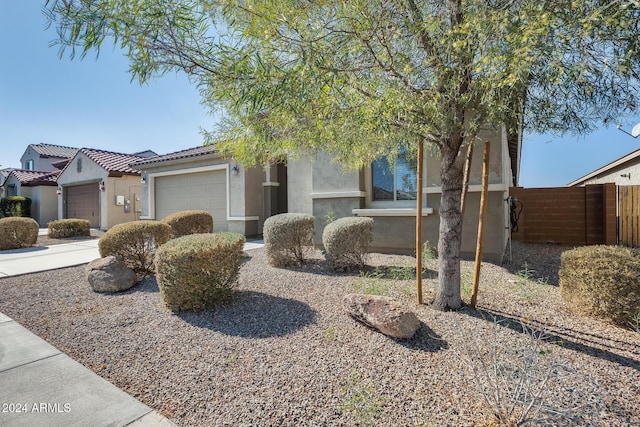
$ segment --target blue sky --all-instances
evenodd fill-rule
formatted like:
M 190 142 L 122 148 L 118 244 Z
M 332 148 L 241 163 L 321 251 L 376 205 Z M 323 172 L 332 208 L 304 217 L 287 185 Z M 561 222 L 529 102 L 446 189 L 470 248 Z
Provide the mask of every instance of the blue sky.
M 19 159 L 29 143 L 46 143 L 76 147 L 88 147 L 128 153 L 150 149 L 162 154 L 201 145 L 200 128 L 211 129 L 215 121 L 200 104 L 199 93 L 184 75 L 166 75 L 143 86 L 131 81 L 126 58 L 109 45 L 104 45 L 97 60 L 91 52 L 83 60 L 58 57 L 58 47 L 49 47 L 49 43 L 57 37 L 53 28 L 44 31 L 45 19 L 41 12 L 41 2 L 32 0 L 4 2 L 0 20 L 0 94 L 0 167 L 20 167 Z M 560 138 L 544 135 L 524 135 L 520 185 L 527 187 L 563 186 L 596 168 L 640 147 L 640 139 L 634 139 L 613 127 L 582 137 L 567 136 Z M 633 121 L 625 122 L 625 128 L 630 131 Z

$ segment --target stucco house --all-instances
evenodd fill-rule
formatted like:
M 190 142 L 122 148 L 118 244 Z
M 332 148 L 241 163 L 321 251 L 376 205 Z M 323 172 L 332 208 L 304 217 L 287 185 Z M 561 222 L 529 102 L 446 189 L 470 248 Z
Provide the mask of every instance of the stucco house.
M 55 164 L 73 157 L 78 150 L 77 148 L 68 147 L 43 143 L 31 144 L 27 147 L 20 160 L 21 161 L 22 169 L 26 170 L 41 171 L 53 171 L 61 169 L 53 164 Z
M 37 221 L 41 227 L 46 227 L 48 222 L 57 219 L 57 205 L 56 182 L 57 177 L 60 171 L 38 171 L 18 169 L 11 170 L 4 183 L 3 187 L 7 196 L 23 196 L 32 199 L 31 212 L 31 217 Z
M 399 158 L 394 162 L 383 158 L 360 170 L 347 172 L 327 155 L 308 155 L 288 162 L 288 211 L 312 214 L 316 219 L 316 243 L 320 244 L 327 217 L 365 216 L 374 218 L 373 250 L 382 252 L 415 253 L 416 178 L 415 165 L 410 159 Z M 511 186 L 517 185 L 521 147 L 521 138 L 516 135 L 508 136 L 504 128 L 496 131 L 482 131 L 478 141 L 491 141 L 490 160 L 489 191 L 485 223 L 484 260 L 501 261 L 510 232 L 508 207 L 506 201 Z M 440 194 L 439 158 L 425 149 L 423 191 L 423 241 L 428 240 L 431 245 L 436 246 L 438 241 Z M 469 258 L 474 254 L 476 246 L 481 186 L 482 158 L 482 149 L 480 145 L 475 150 L 471 168 L 469 187 L 463 223 L 462 255 Z
M 0 198 L 5 197 L 6 194 L 4 184 L 8 176 L 13 169 L 14 168 L 6 168 L 0 170 Z
M 117 224 L 139 219 L 141 212 L 141 172 L 131 168 L 130 164 L 156 154 L 150 151 L 133 154 L 127 154 L 88 148 L 82 148 L 77 151 L 62 170 L 57 179 L 57 190 L 59 194 L 57 202 L 57 218 L 81 218 L 90 220 L 91 226 L 106 230 Z
M 606 164 L 567 184 L 568 187 L 584 186 L 590 184 L 597 184 L 614 183 L 619 186 L 640 185 L 640 148 Z
M 160 220 L 170 214 L 183 210 L 200 209 L 208 211 L 213 217 L 215 231 L 231 231 L 250 236 L 260 234 L 265 219 L 271 215 L 287 211 L 287 182 L 286 167 L 281 164 L 275 164 L 265 169 L 260 167 L 244 168 L 229 158 L 225 158 L 211 146 L 200 146 L 151 158 L 139 160 L 130 164 L 132 168 L 142 171 L 142 209 L 140 218 Z

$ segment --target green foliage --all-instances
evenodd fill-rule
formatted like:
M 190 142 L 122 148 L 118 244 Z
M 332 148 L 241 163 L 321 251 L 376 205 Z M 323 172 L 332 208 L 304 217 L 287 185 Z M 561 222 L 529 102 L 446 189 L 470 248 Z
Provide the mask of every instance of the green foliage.
M 8 196 L 0 199 L 0 210 L 4 217 L 31 217 L 31 209 L 32 201 L 30 198 L 22 196 Z
M 325 215 L 325 224 L 328 224 L 334 221 L 335 221 L 335 214 L 332 210 L 328 210 Z
M 213 218 L 209 212 L 202 210 L 188 210 L 175 213 L 167 216 L 162 221 L 170 226 L 172 231 L 171 236 L 173 238 L 191 234 L 206 233 L 213 233 L 213 226 L 214 228 Z
M 305 252 L 311 248 L 313 243 L 314 225 L 315 218 L 311 215 L 298 213 L 285 213 L 272 216 L 265 221 L 263 229 L 263 234 L 267 260 L 270 265 L 277 267 L 284 267 L 290 265 L 298 265 L 305 262 Z
M 383 272 L 379 271 L 361 271 L 358 279 L 354 284 L 355 291 L 362 294 L 375 295 L 388 295 L 389 291 L 387 284 L 384 280 L 385 276 Z
M 48 237 L 53 238 L 63 238 L 77 236 L 90 236 L 90 220 L 82 219 L 72 218 L 74 219 L 67 219 L 55 220 L 48 223 Z
M 350 379 L 348 384 L 342 388 L 343 396 L 340 406 L 340 410 L 351 414 L 359 424 L 367 426 L 374 425 L 375 416 L 383 411 L 384 400 L 379 394 L 375 387 L 368 382 L 364 380 L 362 374 L 353 374 Z
M 100 238 L 98 245 L 100 256 L 105 257 L 112 255 L 120 259 L 140 276 L 148 276 L 154 273 L 153 261 L 157 248 L 169 241 L 171 233 L 171 226 L 159 221 L 132 221 L 126 223 L 118 224 L 111 228 Z
M 638 311 L 631 313 L 627 313 L 629 327 L 634 331 L 639 334 L 640 334 L 640 308 Z
M 156 277 L 162 298 L 166 307 L 172 311 L 189 310 L 202 310 L 213 307 L 217 303 L 229 298 L 236 284 L 243 258 L 244 236 L 236 233 L 219 233 L 215 234 L 195 234 L 183 236 L 169 241 L 157 250 L 155 261 L 157 273 Z
M 326 225 L 322 234 L 322 240 L 325 251 L 325 256 L 332 269 L 336 270 L 353 269 L 358 269 L 364 267 L 365 263 L 365 257 L 368 252 L 373 236 L 373 219 L 366 217 L 343 217 Z
M 33 218 L 15 217 L 7 217 L 3 218 L 0 218 L 0 250 L 16 249 L 33 246 L 37 241 L 39 228 L 38 224 Z
M 617 246 L 586 246 L 563 252 L 561 259 L 561 267 L 559 272 L 560 284 L 560 290 L 562 297 L 576 312 L 607 320 L 622 327 L 629 327 L 628 313 L 637 313 L 640 309 L 640 251 L 633 249 Z

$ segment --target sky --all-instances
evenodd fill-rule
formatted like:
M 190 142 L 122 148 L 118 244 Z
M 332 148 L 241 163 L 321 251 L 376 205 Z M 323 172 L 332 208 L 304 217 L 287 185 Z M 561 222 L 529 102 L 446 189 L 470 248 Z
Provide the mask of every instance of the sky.
M 144 86 L 131 79 L 127 57 L 109 44 L 104 44 L 98 57 L 92 51 L 83 59 L 69 59 L 67 54 L 60 59 L 57 46 L 49 46 L 56 38 L 55 28 L 45 29 L 46 20 L 41 11 L 43 2 L 35 0 L 3 1 L 0 17 L 0 104 L 0 168 L 20 167 L 20 158 L 29 144 L 46 143 L 81 148 L 95 148 L 124 153 L 132 153 L 151 149 L 160 155 L 202 145 L 201 129 L 212 130 L 216 121 L 201 104 L 197 88 L 182 74 L 170 74 L 154 79 Z M 548 135 L 524 134 L 519 185 L 526 187 L 545 187 L 562 186 L 640 147 L 640 138 L 635 139 L 612 126 L 586 136 L 555 137 Z M 635 123 L 632 118 L 622 126 L 629 132 Z

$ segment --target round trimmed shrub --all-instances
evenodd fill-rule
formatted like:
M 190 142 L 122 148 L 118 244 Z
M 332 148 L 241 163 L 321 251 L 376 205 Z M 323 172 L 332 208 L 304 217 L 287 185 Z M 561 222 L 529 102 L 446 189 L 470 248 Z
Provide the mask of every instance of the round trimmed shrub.
M 325 256 L 332 269 L 337 270 L 360 268 L 364 266 L 365 262 L 365 256 L 368 252 L 373 236 L 373 219 L 366 217 L 344 217 L 327 224 L 323 231 L 322 240 L 325 251 Z
M 118 224 L 107 231 L 101 238 L 98 243 L 99 252 L 101 257 L 106 257 L 112 255 L 121 260 L 130 268 L 143 277 L 154 274 L 153 261 L 157 248 L 169 241 L 171 233 L 171 228 L 168 224 L 158 221 L 142 220 Z
M 33 218 L 19 217 L 6 217 L 4 218 L 0 218 L 0 250 L 4 250 L 15 249 L 33 246 L 37 241 L 39 229 L 39 224 Z
M 619 246 L 586 246 L 563 252 L 561 259 L 561 265 L 559 273 L 561 297 L 575 312 L 607 320 L 619 326 L 628 327 L 630 314 L 640 313 L 640 251 Z
M 299 265 L 305 262 L 305 251 L 313 245 L 314 223 L 314 218 L 312 215 L 299 213 L 284 213 L 268 217 L 264 224 L 263 231 L 264 242 L 268 263 L 273 266 L 278 267 L 284 267 L 290 265 Z
M 48 223 L 48 237 L 53 238 L 63 238 L 77 236 L 90 236 L 90 220 L 82 219 L 72 218 L 74 219 L 65 219 L 55 220 Z
M 231 295 L 236 284 L 243 258 L 243 250 L 245 239 L 241 234 L 224 232 L 213 234 L 193 234 L 173 239 L 158 249 L 155 259 L 156 269 L 156 278 L 165 306 L 172 311 L 189 310 L 204 310 L 227 298 Z
M 214 224 L 212 215 L 208 212 L 203 210 L 186 210 L 169 215 L 162 220 L 162 221 L 170 226 L 172 230 L 172 238 L 180 237 L 185 235 L 207 233 L 213 233 Z

